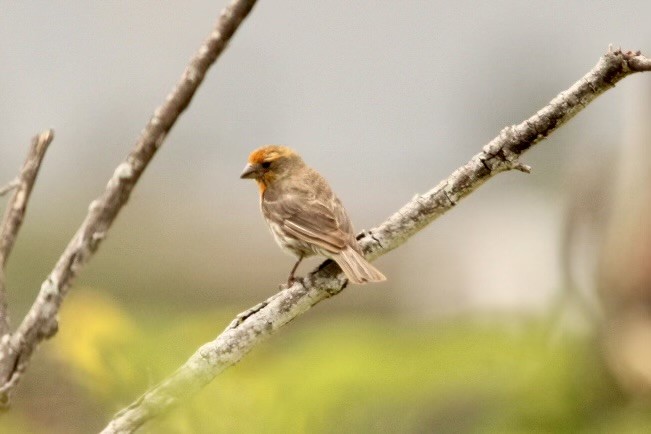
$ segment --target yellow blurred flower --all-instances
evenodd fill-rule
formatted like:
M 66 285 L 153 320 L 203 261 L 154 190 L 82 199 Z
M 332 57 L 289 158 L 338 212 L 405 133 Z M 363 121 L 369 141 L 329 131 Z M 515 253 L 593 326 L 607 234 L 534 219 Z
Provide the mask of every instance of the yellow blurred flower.
M 137 379 L 139 373 L 129 358 L 129 351 L 122 351 L 141 334 L 129 316 L 116 302 L 100 291 L 89 288 L 77 288 L 69 296 L 61 311 L 60 329 L 57 338 L 53 340 L 55 356 L 64 363 L 70 365 L 76 379 L 91 391 L 105 396 L 114 394 L 117 389 L 121 389 L 121 384 L 128 384 Z

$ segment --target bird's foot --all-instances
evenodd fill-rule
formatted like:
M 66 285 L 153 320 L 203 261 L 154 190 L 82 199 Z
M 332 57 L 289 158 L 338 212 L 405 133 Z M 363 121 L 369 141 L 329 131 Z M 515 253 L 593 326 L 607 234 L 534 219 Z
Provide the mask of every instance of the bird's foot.
M 293 277 L 290 277 L 286 283 L 283 283 L 279 285 L 279 289 L 282 290 L 288 289 L 289 288 L 295 284 L 298 280 L 298 279 L 292 276 Z

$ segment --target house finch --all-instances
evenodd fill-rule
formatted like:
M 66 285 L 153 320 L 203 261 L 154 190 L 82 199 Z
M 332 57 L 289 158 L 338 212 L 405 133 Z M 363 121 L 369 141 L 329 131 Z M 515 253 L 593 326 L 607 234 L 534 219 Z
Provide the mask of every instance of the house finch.
M 326 180 L 317 172 L 305 164 L 300 156 L 288 147 L 271 145 L 262 147 L 252 152 L 241 175 L 242 179 L 256 179 L 260 192 L 261 211 L 276 241 L 282 249 L 298 258 L 288 277 L 288 285 L 292 284 L 297 267 L 304 258 L 316 254 L 330 258 L 337 263 L 351 282 L 359 284 L 386 280 L 385 276 L 373 266 L 363 257 L 355 236 L 351 222 L 341 202 L 332 191 Z

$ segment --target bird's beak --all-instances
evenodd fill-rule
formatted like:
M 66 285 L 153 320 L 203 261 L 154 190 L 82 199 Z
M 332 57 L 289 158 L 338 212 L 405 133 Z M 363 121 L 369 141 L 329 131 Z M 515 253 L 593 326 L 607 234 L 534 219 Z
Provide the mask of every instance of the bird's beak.
M 247 164 L 244 169 L 240 176 L 241 179 L 251 179 L 256 177 L 258 173 L 259 169 L 259 166 L 254 164 Z

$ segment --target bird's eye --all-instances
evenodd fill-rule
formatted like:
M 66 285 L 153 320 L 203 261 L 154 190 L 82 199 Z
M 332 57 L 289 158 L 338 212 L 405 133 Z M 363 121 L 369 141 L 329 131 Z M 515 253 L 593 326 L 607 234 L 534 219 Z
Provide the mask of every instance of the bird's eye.
M 262 163 L 261 166 L 263 169 L 267 169 L 270 168 L 271 162 L 266 161 Z

